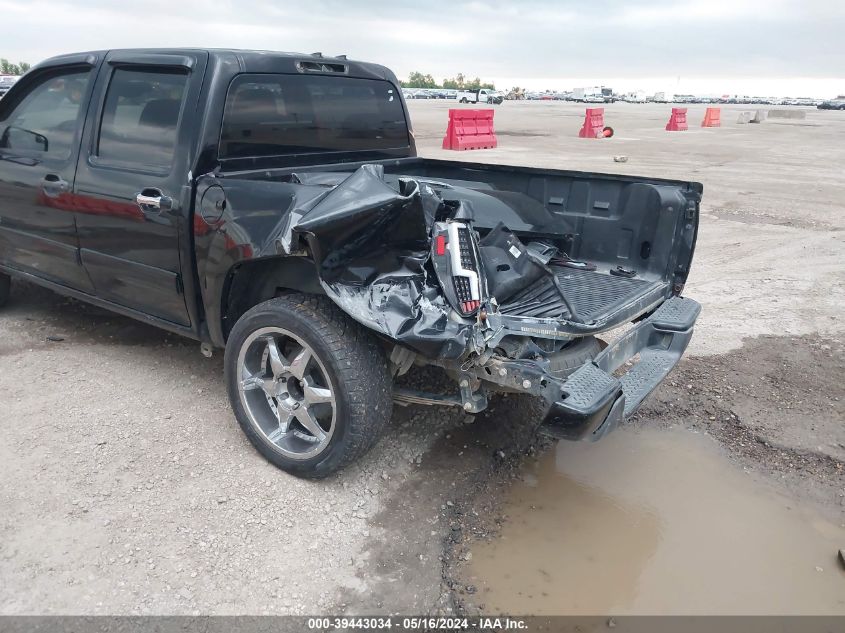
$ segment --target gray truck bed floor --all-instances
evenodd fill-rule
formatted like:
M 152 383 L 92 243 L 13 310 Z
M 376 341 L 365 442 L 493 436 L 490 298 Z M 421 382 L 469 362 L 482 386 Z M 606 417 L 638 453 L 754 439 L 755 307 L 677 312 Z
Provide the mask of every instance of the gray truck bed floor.
M 614 311 L 634 299 L 666 286 L 666 282 L 616 276 L 601 271 L 586 271 L 563 267 L 554 267 L 555 274 L 568 299 L 580 316 L 585 319 L 594 319 Z M 552 281 L 544 277 L 508 300 L 500 309 L 505 314 L 517 316 L 556 318 L 568 315 L 566 307 Z

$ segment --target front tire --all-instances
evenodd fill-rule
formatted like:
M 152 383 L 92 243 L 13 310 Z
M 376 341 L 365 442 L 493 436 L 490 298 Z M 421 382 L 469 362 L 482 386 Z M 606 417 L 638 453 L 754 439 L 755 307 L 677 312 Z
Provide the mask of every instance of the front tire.
M 322 478 L 342 468 L 363 455 L 378 440 L 392 414 L 392 382 L 384 354 L 373 336 L 361 326 L 353 321 L 325 296 L 291 294 L 266 301 L 246 312 L 233 327 L 227 343 L 224 364 L 229 399 L 236 417 L 245 434 L 263 456 L 279 468 L 300 477 Z
M 11 278 L 7 275 L 0 273 L 0 307 L 5 306 L 8 301 L 10 294 L 11 282 Z

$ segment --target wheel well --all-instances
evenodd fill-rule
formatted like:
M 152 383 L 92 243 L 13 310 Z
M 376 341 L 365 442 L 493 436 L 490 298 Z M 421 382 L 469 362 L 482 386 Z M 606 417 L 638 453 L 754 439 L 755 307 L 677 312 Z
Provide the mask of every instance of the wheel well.
M 314 262 L 304 257 L 276 257 L 243 262 L 235 265 L 229 272 L 223 292 L 221 310 L 222 319 L 221 330 L 226 338 L 234 325 L 243 314 L 256 305 L 280 295 L 292 292 L 299 292 L 307 294 L 325 294 L 320 283 Z

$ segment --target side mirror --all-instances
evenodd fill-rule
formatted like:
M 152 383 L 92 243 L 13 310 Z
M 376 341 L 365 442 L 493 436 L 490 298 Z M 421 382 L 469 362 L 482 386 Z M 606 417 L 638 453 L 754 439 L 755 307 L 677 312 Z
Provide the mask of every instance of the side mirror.
M 33 131 L 13 126 L 8 126 L 0 139 L 0 148 L 5 148 L 9 149 L 47 152 L 49 145 L 47 137 L 43 135 Z

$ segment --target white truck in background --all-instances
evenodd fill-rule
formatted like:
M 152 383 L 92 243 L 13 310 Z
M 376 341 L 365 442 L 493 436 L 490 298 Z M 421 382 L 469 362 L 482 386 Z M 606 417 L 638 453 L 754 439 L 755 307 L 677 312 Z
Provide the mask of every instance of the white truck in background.
M 575 88 L 573 91 L 573 98 L 575 101 L 587 103 L 604 103 L 605 99 L 601 87 L 597 86 L 591 86 L 593 87 Z
M 474 103 L 501 104 L 505 97 L 499 92 L 493 89 L 482 89 L 476 90 L 463 90 L 458 92 L 456 98 L 459 103 Z
M 653 97 L 653 101 L 657 103 L 670 103 L 674 102 L 675 96 L 672 92 L 656 92 Z

